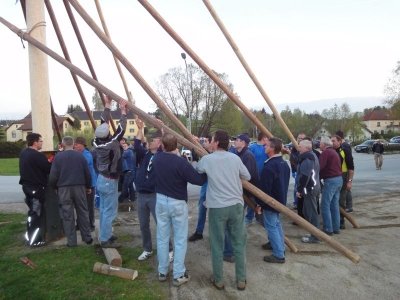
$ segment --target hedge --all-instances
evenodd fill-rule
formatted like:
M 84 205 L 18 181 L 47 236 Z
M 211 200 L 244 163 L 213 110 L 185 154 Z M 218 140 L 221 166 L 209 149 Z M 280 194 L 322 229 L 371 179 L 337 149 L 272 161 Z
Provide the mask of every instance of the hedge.
M 19 141 L 17 142 L 0 142 L 0 158 L 18 158 L 20 154 L 21 151 L 26 147 L 26 143 L 23 141 Z

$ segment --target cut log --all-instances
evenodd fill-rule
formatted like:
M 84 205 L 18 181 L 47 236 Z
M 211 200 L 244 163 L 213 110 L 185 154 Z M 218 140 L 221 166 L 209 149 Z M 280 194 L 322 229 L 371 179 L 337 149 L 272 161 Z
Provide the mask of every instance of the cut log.
M 108 263 L 112 266 L 121 267 L 122 265 L 122 258 L 119 253 L 115 248 L 102 248 Z
M 353 217 L 348 213 L 341 207 L 340 208 L 340 212 L 344 217 L 345 218 L 352 224 L 354 228 L 360 228 L 360 227 Z
M 138 274 L 137 270 L 134 270 L 126 268 L 117 267 L 105 264 L 99 262 L 95 262 L 93 269 L 93 272 L 112 276 L 116 276 L 124 279 L 133 280 L 137 278 Z

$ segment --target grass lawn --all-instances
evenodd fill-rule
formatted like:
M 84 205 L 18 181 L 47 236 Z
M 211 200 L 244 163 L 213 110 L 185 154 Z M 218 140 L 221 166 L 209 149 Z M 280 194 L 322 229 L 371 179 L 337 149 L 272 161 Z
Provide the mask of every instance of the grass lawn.
M 168 284 L 158 282 L 155 270 L 149 262 L 138 262 L 136 258 L 142 251 L 138 248 L 124 247 L 119 251 L 123 259 L 123 267 L 138 270 L 138 277 L 133 281 L 91 272 L 95 262 L 107 263 L 101 249 L 94 246 L 81 246 L 74 248 L 67 248 L 63 246 L 54 246 L 50 245 L 40 248 L 32 249 L 25 246 L 23 240 L 23 236 L 25 229 L 25 216 L 18 214 L 0 214 L 0 299 L 167 299 L 169 294 Z M 20 258 L 27 256 L 37 267 L 32 269 L 20 262 Z M 127 240 L 127 237 L 121 236 L 121 240 Z
M 19 175 L 19 159 L 17 158 L 2 158 L 4 159 L 0 159 L 0 175 L 9 175 L 7 176 L 14 175 Z

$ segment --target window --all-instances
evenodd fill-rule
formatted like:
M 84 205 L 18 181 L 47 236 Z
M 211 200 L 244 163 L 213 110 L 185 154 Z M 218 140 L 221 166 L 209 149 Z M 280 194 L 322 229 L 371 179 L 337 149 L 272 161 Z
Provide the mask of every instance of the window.
M 381 135 L 383 135 L 384 134 L 384 130 L 381 130 Z
M 135 131 L 135 129 L 130 129 L 129 131 L 130 133 L 134 133 Z
M 19 127 L 17 126 L 19 125 L 15 125 L 15 128 Z
M 377 127 L 380 127 L 380 122 L 377 122 Z
M 85 121 L 84 124 L 85 127 L 89 126 L 89 122 L 87 121 Z
M 13 130 L 12 133 L 12 138 L 15 139 L 16 137 L 16 131 Z
M 134 121 L 129 121 L 130 126 L 131 125 L 134 125 Z
M 65 129 L 69 128 L 68 127 L 68 123 L 65 123 L 64 126 Z

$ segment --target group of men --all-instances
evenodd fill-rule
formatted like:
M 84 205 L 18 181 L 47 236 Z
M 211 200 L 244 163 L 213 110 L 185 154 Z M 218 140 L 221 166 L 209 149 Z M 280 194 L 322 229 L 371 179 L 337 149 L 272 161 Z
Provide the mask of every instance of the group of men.
M 153 250 L 150 226 L 150 215 L 152 215 L 157 227 L 157 239 L 158 277 L 160 281 L 167 281 L 171 260 L 171 250 L 174 250 L 172 273 L 174 286 L 179 286 L 191 280 L 184 263 L 188 242 L 202 239 L 207 209 L 209 221 L 209 233 L 213 274 L 211 278 L 212 284 L 218 289 L 224 289 L 223 260 L 235 263 L 237 289 L 242 290 L 246 289 L 246 224 L 252 224 L 256 214 L 267 231 L 268 242 L 261 247 L 272 251 L 272 255 L 264 256 L 264 261 L 271 263 L 285 263 L 284 235 L 278 211 L 248 193 L 243 194 L 241 180 L 249 181 L 285 206 L 290 178 L 290 168 L 282 157 L 283 145 L 279 138 L 269 138 L 261 133 L 256 144 L 249 146 L 250 140 L 246 133 L 237 136 L 233 153 L 229 151 L 230 138 L 226 131 L 217 130 L 213 136 L 200 140 L 209 154 L 200 159 L 195 169 L 185 158 L 180 156 L 176 137 L 170 134 L 156 133 L 144 144 L 144 123 L 138 119 L 137 124 L 139 131 L 133 143 L 134 159 L 130 155 L 127 142 L 123 140 L 126 123 L 126 102 L 120 102 L 121 118 L 115 133 L 111 136 L 109 127 L 111 99 L 107 98 L 101 125 L 96 128 L 94 144 L 95 164 L 91 153 L 86 148 L 86 141 L 82 138 L 63 137 L 63 150 L 56 155 L 51 165 L 40 152 L 42 140 L 39 134 L 28 134 L 28 148 L 22 152 L 20 160 L 21 182 L 29 209 L 27 239 L 30 245 L 39 245 L 44 241 L 41 233 L 34 230 L 40 222 L 41 212 L 48 173 L 50 185 L 57 189 L 60 207 L 60 213 L 67 238 L 67 246 L 73 247 L 77 245 L 75 225 L 75 213 L 83 241 L 90 245 L 93 241 L 91 235 L 94 225 L 93 201 L 94 187 L 100 198 L 99 209 L 100 226 L 99 239 L 101 247 L 120 248 L 112 231 L 112 223 L 117 216 L 118 204 L 118 179 L 121 172 L 125 175 L 123 186 L 131 186 L 134 177 L 136 187 L 137 205 L 142 240 L 143 252 L 137 260 L 145 260 L 152 256 Z M 339 216 L 339 193 L 342 207 L 351 186 L 354 170 L 351 152 L 341 143 L 342 139 L 339 135 L 321 140 L 322 155 L 318 158 L 313 151 L 311 141 L 299 136 L 299 153 L 296 163 L 296 197 L 303 207 L 302 216 L 314 225 L 319 228 L 318 212 L 319 208 L 320 178 L 324 181 L 321 208 L 325 233 L 336 234 L 344 227 L 344 222 Z M 187 182 L 202 186 L 199 204 L 199 218 L 195 233 L 188 238 Z M 315 236 L 303 236 L 302 242 L 319 242 Z M 120 201 L 132 192 L 124 188 Z M 120 163 L 125 155 L 125 163 Z

